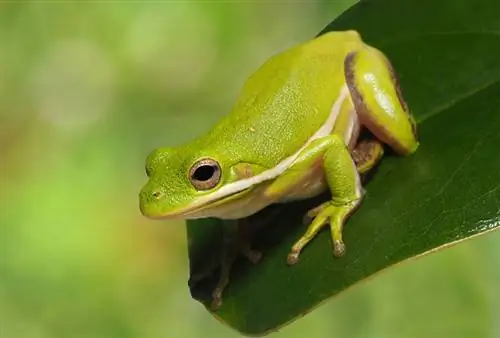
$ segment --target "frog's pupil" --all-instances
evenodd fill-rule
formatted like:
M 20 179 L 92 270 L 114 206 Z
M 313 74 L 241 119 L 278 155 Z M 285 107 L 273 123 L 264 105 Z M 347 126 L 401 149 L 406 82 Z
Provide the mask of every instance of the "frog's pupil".
M 194 179 L 198 181 L 206 181 L 211 179 L 214 175 L 217 169 L 215 166 L 207 165 L 203 165 L 198 168 L 194 171 L 193 178 Z

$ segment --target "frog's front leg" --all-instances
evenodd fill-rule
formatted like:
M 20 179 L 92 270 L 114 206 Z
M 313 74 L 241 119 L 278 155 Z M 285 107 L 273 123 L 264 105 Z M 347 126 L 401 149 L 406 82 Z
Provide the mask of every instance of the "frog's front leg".
M 270 196 L 282 194 L 287 189 L 296 189 L 301 179 L 310 179 L 303 177 L 303 172 L 320 162 L 328 186 L 332 196 L 330 201 L 324 203 L 314 209 L 315 218 L 308 227 L 305 233 L 293 246 L 287 260 L 288 264 L 295 264 L 298 260 L 302 250 L 317 234 L 326 224 L 330 224 L 330 228 L 333 244 L 333 252 L 335 256 L 342 256 L 345 251 L 345 247 L 342 236 L 343 224 L 361 202 L 364 192 L 356 166 L 343 139 L 337 134 L 333 134 L 314 141 L 299 155 L 295 164 L 274 184 L 269 187 L 266 193 Z
M 387 144 L 397 153 L 401 155 L 408 155 L 414 152 L 418 146 L 416 124 L 402 95 L 395 71 L 389 61 L 382 52 L 370 46 L 366 46 L 359 50 L 351 52 L 346 58 L 344 63 L 345 77 L 351 96 L 352 101 L 361 124 L 369 129 L 378 139 Z

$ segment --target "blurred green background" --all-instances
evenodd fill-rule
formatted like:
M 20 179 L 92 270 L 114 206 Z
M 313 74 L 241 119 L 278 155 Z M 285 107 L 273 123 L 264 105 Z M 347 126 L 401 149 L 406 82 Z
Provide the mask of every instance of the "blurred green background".
M 1 2 L 0 11 L 0 338 L 116 338 L 201 337 L 239 337 L 237 333 L 219 323 L 199 304 L 191 299 L 187 287 L 188 267 L 184 224 L 148 221 L 139 214 L 137 194 L 145 180 L 143 164 L 146 156 L 154 147 L 178 144 L 203 131 L 229 110 L 246 76 L 272 54 L 315 35 L 353 1 L 286 1 L 204 2 L 200 1 L 130 2 Z M 352 289 L 277 333 L 273 337 L 434 337 L 500 337 L 500 272 L 499 233 L 492 233 L 414 262 L 398 266 Z

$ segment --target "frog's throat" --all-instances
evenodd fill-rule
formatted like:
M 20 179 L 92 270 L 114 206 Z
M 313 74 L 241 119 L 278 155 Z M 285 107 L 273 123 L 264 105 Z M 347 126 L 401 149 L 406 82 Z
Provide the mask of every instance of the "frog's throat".
M 195 214 L 201 208 L 220 199 L 239 193 L 253 186 L 257 185 L 266 181 L 274 179 L 286 171 L 295 161 L 301 152 L 315 140 L 330 135 L 341 110 L 342 105 L 345 99 L 349 99 L 349 89 L 345 84 L 340 90 L 338 97 L 332 107 L 330 114 L 325 122 L 305 144 L 297 151 L 292 155 L 286 158 L 274 167 L 263 172 L 255 176 L 233 182 L 222 187 L 218 190 L 199 198 L 194 202 L 181 210 L 173 211 L 169 216 L 183 215 L 185 218 L 189 218 L 190 214 Z

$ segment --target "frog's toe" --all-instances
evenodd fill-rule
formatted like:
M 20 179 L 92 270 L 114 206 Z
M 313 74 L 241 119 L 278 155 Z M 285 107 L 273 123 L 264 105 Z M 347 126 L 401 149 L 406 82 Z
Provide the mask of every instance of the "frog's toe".
M 303 225 L 307 225 L 311 223 L 314 217 L 310 216 L 309 213 L 308 213 L 304 214 L 304 215 L 302 219 L 302 223 Z
M 287 264 L 290 265 L 295 265 L 299 260 L 300 252 L 293 252 L 293 251 L 289 253 L 287 257 Z
M 287 262 L 289 265 L 293 265 L 297 263 L 299 259 L 300 254 L 304 247 L 314 239 L 319 231 L 326 225 L 328 221 L 328 217 L 323 210 L 327 207 L 326 202 L 325 204 L 311 210 L 305 217 L 310 217 L 311 212 L 315 214 L 315 216 L 311 223 L 309 224 L 305 233 L 294 243 L 288 256 L 287 257 Z
M 355 201 L 341 205 L 333 205 L 330 210 L 329 215 L 330 231 L 332 240 L 333 248 L 333 255 L 338 258 L 345 255 L 346 247 L 344 243 L 343 236 L 343 229 L 345 221 L 348 217 L 354 210 L 359 204 L 359 200 Z
M 250 262 L 254 264 L 258 264 L 262 259 L 263 255 L 262 252 L 254 250 L 252 250 L 248 248 L 244 248 L 243 250 L 242 248 L 242 253 Z
M 217 288 L 213 291 L 212 296 L 212 300 L 211 309 L 214 311 L 218 310 L 222 305 L 222 295 L 223 289 L 221 288 Z
M 327 203 L 323 203 L 316 207 L 309 210 L 303 217 L 303 224 L 305 225 L 309 225 L 318 214 L 322 212 L 322 211 L 327 205 Z
M 334 240 L 333 245 L 333 253 L 335 257 L 339 258 L 345 255 L 346 247 L 343 241 L 341 240 Z

